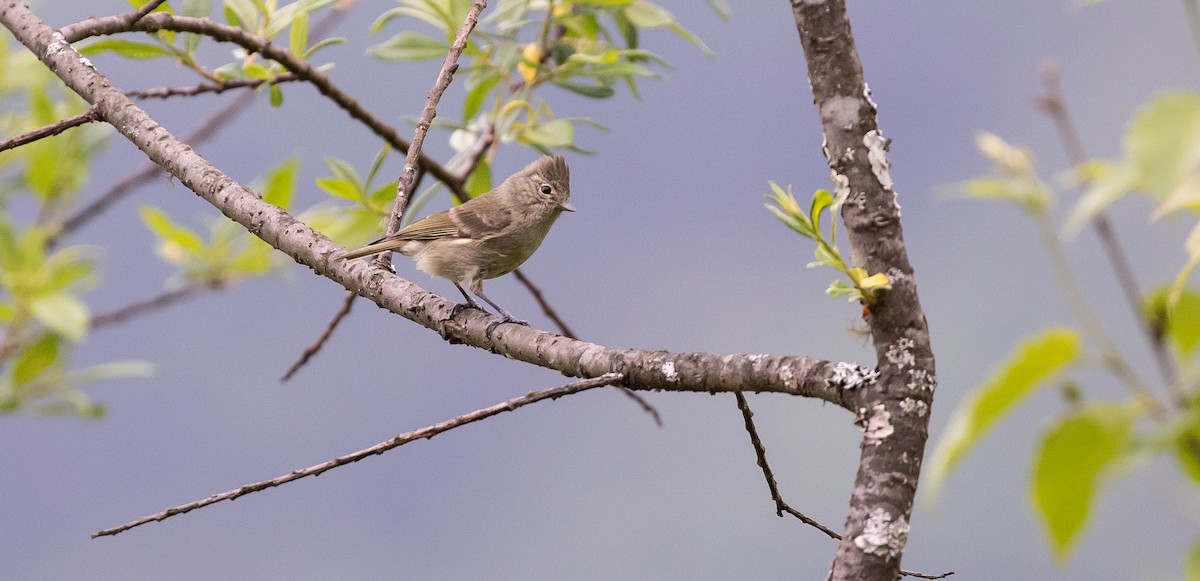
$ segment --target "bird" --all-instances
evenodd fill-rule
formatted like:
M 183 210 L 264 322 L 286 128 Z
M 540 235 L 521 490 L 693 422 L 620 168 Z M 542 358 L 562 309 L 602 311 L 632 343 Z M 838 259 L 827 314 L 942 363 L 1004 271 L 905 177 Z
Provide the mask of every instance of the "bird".
M 465 298 L 467 307 L 483 310 L 467 291 L 481 298 L 501 314 L 501 322 L 528 325 L 526 321 L 518 319 L 484 294 L 483 281 L 508 274 L 525 262 L 539 247 L 557 218 L 565 211 L 574 212 L 575 208 L 570 203 L 569 168 L 563 156 L 543 156 L 503 181 L 499 186 L 448 210 L 432 214 L 404 227 L 395 233 L 343 254 L 340 258 L 348 260 L 390 251 L 395 251 L 413 258 L 418 269 L 431 275 L 450 280 Z

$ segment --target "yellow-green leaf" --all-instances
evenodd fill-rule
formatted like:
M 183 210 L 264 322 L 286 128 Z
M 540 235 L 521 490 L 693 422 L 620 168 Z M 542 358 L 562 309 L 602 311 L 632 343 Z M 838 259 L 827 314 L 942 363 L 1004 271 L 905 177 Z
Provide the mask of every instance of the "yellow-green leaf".
M 1187 581 L 1200 581 L 1200 539 L 1193 546 L 1189 552 L 1187 560 L 1185 564 Z
M 934 497 L 952 470 L 990 429 L 1031 393 L 1077 360 L 1080 350 L 1080 339 L 1074 330 L 1062 327 L 1053 327 L 1025 340 L 1000 364 L 994 369 L 986 381 L 966 396 L 955 411 L 933 454 L 929 476 L 923 494 L 928 498 Z
M 58 355 L 58 339 L 56 335 L 47 332 L 38 341 L 22 350 L 18 356 L 14 359 L 12 367 L 12 379 L 13 385 L 19 387 L 35 378 L 49 367 L 56 359 Z
M 1136 167 L 1141 189 L 1156 197 L 1164 198 L 1190 173 L 1200 166 L 1200 95 L 1188 91 L 1161 95 L 1143 107 L 1132 121 L 1125 138 L 1125 145 L 1128 159 Z
M 1049 429 L 1036 452 L 1031 487 L 1032 503 L 1047 529 L 1054 557 L 1061 562 L 1065 559 L 1085 528 L 1091 514 L 1095 498 L 1106 472 L 1128 448 L 1132 425 L 1137 413 L 1133 408 L 1111 403 L 1102 403 L 1090 406 L 1060 421 Z
M 75 296 L 65 293 L 51 293 L 33 297 L 30 304 L 33 315 L 48 328 L 62 336 L 74 341 L 82 339 L 86 333 L 90 322 L 90 315 L 86 306 Z

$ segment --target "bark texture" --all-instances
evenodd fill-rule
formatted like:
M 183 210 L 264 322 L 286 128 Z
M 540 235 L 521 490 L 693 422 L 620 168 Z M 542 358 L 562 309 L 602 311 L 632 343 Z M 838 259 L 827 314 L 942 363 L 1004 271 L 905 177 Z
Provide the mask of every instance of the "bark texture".
M 929 411 L 936 382 L 934 360 L 927 326 L 904 245 L 896 192 L 889 174 L 888 144 L 876 125 L 876 107 L 870 97 L 852 35 L 844 0 L 792 0 L 793 11 L 807 63 L 808 75 L 823 127 L 824 149 L 837 193 L 846 196 L 841 212 L 848 233 L 854 263 L 873 273 L 884 272 L 891 278 L 893 289 L 885 292 L 866 314 L 878 359 L 879 380 L 856 392 L 855 412 L 864 431 L 860 462 L 843 536 L 831 573 L 832 580 L 896 580 L 906 539 L 928 430 Z

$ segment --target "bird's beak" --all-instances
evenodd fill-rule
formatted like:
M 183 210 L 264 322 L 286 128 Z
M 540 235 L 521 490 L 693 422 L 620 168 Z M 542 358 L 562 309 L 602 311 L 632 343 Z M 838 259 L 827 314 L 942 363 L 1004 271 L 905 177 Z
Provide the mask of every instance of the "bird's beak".
M 574 212 L 576 211 L 574 206 L 567 202 L 560 202 L 560 208 L 565 211 Z

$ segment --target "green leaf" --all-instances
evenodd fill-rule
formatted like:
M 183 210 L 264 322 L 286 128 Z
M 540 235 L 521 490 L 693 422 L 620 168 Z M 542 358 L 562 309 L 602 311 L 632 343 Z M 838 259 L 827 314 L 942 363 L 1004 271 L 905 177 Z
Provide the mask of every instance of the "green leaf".
M 331 178 L 316 178 L 316 184 L 319 188 L 333 196 L 353 201 L 360 201 L 360 194 L 353 184 L 343 179 Z
M 128 58 L 141 60 L 157 58 L 169 55 L 168 51 L 159 45 L 138 42 L 115 38 L 103 38 L 95 41 L 79 49 L 80 53 L 86 55 L 95 55 L 107 51 L 111 51 Z
M 154 376 L 155 366 L 149 362 L 133 360 L 126 361 L 116 361 L 88 367 L 68 373 L 66 378 L 77 384 L 86 384 L 105 380 L 131 378 L 142 378 Z
M 59 292 L 40 295 L 33 297 L 30 304 L 31 310 L 35 318 L 54 332 L 70 340 L 77 341 L 85 337 L 90 321 L 90 315 L 86 306 L 77 298 L 71 294 Z
M 592 98 L 607 98 L 611 97 L 615 94 L 615 90 L 611 87 L 606 85 L 585 85 L 573 83 L 565 81 L 555 81 L 556 85 L 570 91 L 580 95 Z
M 558 119 L 526 128 L 521 134 L 519 139 L 522 143 L 538 145 L 548 148 L 561 148 L 570 146 L 574 143 L 573 127 L 570 122 L 564 119 Z
M 1192 289 L 1183 289 L 1173 307 L 1169 302 L 1170 287 L 1161 286 L 1148 293 L 1143 300 L 1143 310 L 1147 319 L 1155 329 L 1159 329 L 1172 346 L 1181 357 L 1190 357 L 1200 345 L 1200 292 Z
M 403 61 L 416 60 L 429 60 L 444 57 L 450 48 L 449 44 L 412 31 L 402 31 L 385 42 L 369 47 L 366 52 L 372 57 L 383 60 Z
M 464 187 L 471 197 L 476 197 L 492 189 L 491 168 L 486 159 L 481 159 L 464 183 Z
M 269 103 L 273 108 L 277 108 L 281 107 L 284 101 L 284 95 L 281 88 L 278 84 L 271 84 L 269 91 Z
M 1188 581 L 1200 581 L 1200 539 L 1193 546 L 1189 552 L 1185 565 L 1186 571 L 1186 576 Z
M 338 158 L 329 156 L 324 159 L 327 165 L 336 178 L 345 180 L 352 184 L 356 190 L 365 190 L 365 186 L 354 168 L 347 162 Z
M 1060 563 L 1065 559 L 1083 531 L 1091 514 L 1094 500 L 1106 472 L 1123 454 L 1129 446 L 1132 426 L 1137 413 L 1131 407 L 1108 403 L 1102 403 L 1089 406 L 1052 426 L 1045 435 L 1035 455 L 1031 492 L 1034 507 L 1047 529 L 1054 555 Z
M 1143 107 L 1131 123 L 1125 138 L 1126 156 L 1136 169 L 1140 188 L 1160 199 L 1165 198 L 1185 177 L 1200 166 L 1200 95 L 1188 92 L 1162 94 Z
M 294 156 L 269 171 L 266 177 L 266 184 L 263 188 L 262 197 L 264 201 L 284 209 L 288 209 L 295 190 L 299 165 L 299 157 Z
M 467 89 L 463 107 L 463 119 L 468 120 L 473 118 L 482 106 L 488 95 L 500 80 L 500 74 L 490 71 L 482 74 L 471 75 L 466 83 Z
M 143 221 L 149 229 L 157 235 L 162 241 L 175 244 L 190 253 L 197 256 L 203 254 L 205 244 L 199 235 L 190 229 L 175 224 L 163 210 L 152 206 L 145 205 L 140 208 L 140 214 Z
M 299 10 L 291 24 L 289 34 L 289 50 L 296 56 L 302 55 L 306 52 L 308 44 L 309 23 L 307 11 Z
M 930 471 L 924 493 L 927 498 L 934 498 L 951 471 L 990 429 L 1037 388 L 1043 385 L 1077 360 L 1080 352 L 1080 339 L 1074 330 L 1062 327 L 1053 327 L 1023 341 L 1000 365 L 993 370 L 987 380 L 967 396 L 955 411 L 933 454 Z
M 1133 164 L 1117 162 L 1092 162 L 1079 171 L 1087 181 L 1086 189 L 1072 210 L 1063 228 L 1064 233 L 1068 236 L 1074 236 L 1084 226 L 1113 203 L 1125 196 L 1137 187 L 1137 174 Z
M 622 11 L 632 24 L 640 28 L 655 28 L 669 25 L 675 22 L 673 15 L 668 11 L 647 0 L 634 0 Z
M 35 378 L 49 367 L 58 357 L 58 336 L 47 332 L 41 339 L 25 348 L 14 360 L 12 367 L 12 379 L 14 386 L 20 387 Z
M 301 57 L 306 60 L 310 58 L 320 50 L 328 46 L 347 43 L 348 39 L 344 37 L 332 37 L 321 40 L 309 48 Z

